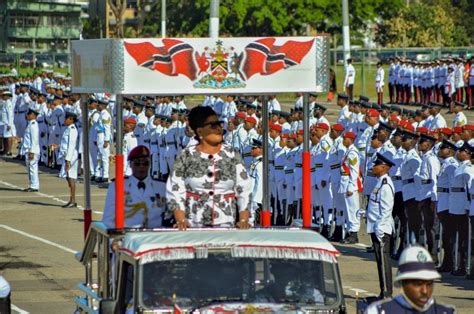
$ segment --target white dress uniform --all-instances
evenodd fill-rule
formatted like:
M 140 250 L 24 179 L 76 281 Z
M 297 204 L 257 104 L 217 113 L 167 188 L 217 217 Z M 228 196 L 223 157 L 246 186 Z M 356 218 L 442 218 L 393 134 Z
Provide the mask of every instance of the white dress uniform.
M 253 223 L 255 217 L 255 213 L 258 208 L 262 205 L 263 201 L 263 157 L 262 156 L 255 158 L 250 167 L 249 174 L 252 180 L 252 187 L 251 202 L 252 206 L 251 215 L 253 221 L 250 223 Z M 267 210 L 269 209 L 264 209 Z
M 304 96 L 299 96 L 295 102 L 294 109 L 302 109 L 303 107 L 303 102 L 304 104 L 303 97 Z
M 322 187 L 321 183 L 325 178 L 324 171 L 329 171 L 329 166 L 326 170 L 325 165 L 327 161 L 333 142 L 333 141 L 327 133 L 320 140 L 315 149 L 315 153 L 312 157 L 314 164 L 314 170 L 315 168 L 312 184 L 315 188 L 317 200 L 316 199 L 316 204 L 322 207 L 323 221 L 323 225 L 329 225 L 333 220 L 333 207 L 332 192 L 329 184 L 326 184 L 325 187 Z
M 124 179 L 124 184 L 125 202 L 124 206 L 125 212 L 125 221 L 124 226 L 131 228 L 158 228 L 162 226 L 163 217 L 166 201 L 165 183 L 163 182 L 151 179 L 149 176 L 140 182 L 134 175 Z M 102 221 L 108 228 L 115 228 L 115 197 L 116 191 L 115 182 L 112 182 L 109 186 L 107 193 Z
M 346 67 L 345 71 L 345 75 L 344 86 L 347 87 L 350 85 L 353 85 L 355 81 L 355 74 L 356 76 L 355 70 L 352 64 L 348 64 Z
M 456 127 L 461 127 L 467 124 L 467 118 L 463 112 L 458 112 L 454 118 L 453 121 L 453 128 Z
M 346 219 L 347 228 L 349 232 L 358 232 L 360 228 L 360 217 L 357 215 L 360 208 L 359 199 L 360 177 L 360 159 L 357 148 L 352 144 L 346 151 L 341 164 L 341 172 L 340 184 L 338 192 L 344 200 L 344 215 Z M 347 192 L 353 192 L 351 196 L 346 195 Z
M 137 124 L 134 130 L 134 134 L 137 139 L 138 145 L 144 145 L 148 147 L 148 146 L 145 142 L 145 129 L 148 123 L 148 119 L 145 115 L 143 111 L 134 117 L 137 121 Z
M 270 113 L 274 110 L 279 111 L 281 111 L 281 106 L 279 102 L 276 98 L 274 98 L 270 100 L 268 106 L 268 110 Z
M 179 150 L 181 143 L 179 136 L 180 127 L 180 122 L 176 120 L 172 122 L 172 123 L 167 130 L 166 135 L 165 133 L 164 139 L 166 146 L 165 155 L 165 159 L 168 169 L 170 172 L 173 170 L 174 162 Z
M 244 163 L 246 167 L 246 169 L 249 169 L 253 159 L 250 152 L 251 152 L 252 144 L 254 139 L 258 139 L 258 135 L 257 131 L 253 128 L 246 132 L 248 133 L 247 134 L 245 140 L 243 141 L 242 154 Z
M 336 122 L 342 125 L 346 128 L 351 120 L 351 116 L 352 114 L 349 110 L 349 106 L 347 105 L 342 108 L 341 108 L 338 120 Z
M 415 175 L 417 175 L 420 169 L 421 163 L 421 159 L 418 154 L 415 148 L 408 151 L 406 156 L 400 167 L 400 171 L 402 179 L 402 190 L 403 200 L 406 201 L 414 199 L 417 197 L 417 191 L 415 187 L 414 180 Z
M 374 188 L 377 183 L 377 179 L 373 173 L 372 171 L 373 169 L 374 163 L 376 159 L 376 154 L 380 152 L 381 148 L 382 147 L 376 148 L 370 147 L 368 150 L 366 157 L 366 163 L 364 168 L 365 170 L 364 176 L 363 193 L 364 195 L 369 196 L 372 192 Z
M 450 201 L 449 203 L 450 196 L 449 194 L 450 182 L 454 177 L 455 170 L 458 168 L 459 164 L 457 160 L 453 157 L 449 157 L 443 160 L 442 160 L 440 172 L 438 177 L 437 186 L 438 199 L 437 206 L 437 213 L 448 210 L 450 206 Z
M 384 69 L 381 67 L 377 69 L 375 79 L 375 84 L 376 92 L 378 93 L 383 92 L 384 82 Z
M 15 137 L 16 135 L 16 129 L 14 121 L 14 106 L 11 100 L 12 99 L 7 99 L 2 107 L 2 113 L 1 113 L 4 118 L 4 122 L 3 135 L 4 138 L 8 138 Z
M 394 199 L 395 189 L 392 181 L 389 175 L 385 174 L 377 179 L 375 186 L 370 195 L 367 211 L 367 233 L 375 233 L 378 239 L 381 240 L 384 234 L 392 234 L 395 229 L 392 214 L 394 203 Z
M 449 202 L 449 213 L 453 215 L 465 215 L 470 207 L 470 204 L 466 190 L 466 188 L 471 184 L 471 180 L 473 176 L 473 168 L 470 160 L 466 160 L 458 163 L 458 167 L 455 169 L 454 174 L 450 181 Z M 472 205 L 472 199 L 471 202 Z
M 98 120 L 100 116 L 100 112 L 96 109 L 88 111 L 89 131 L 89 148 L 90 168 L 91 176 L 98 177 L 100 173 L 96 172 L 98 168 L 98 155 L 97 136 L 97 132 L 96 127 L 98 124 Z
M 415 185 L 417 193 L 416 200 L 421 201 L 429 198 L 433 201 L 437 201 L 437 177 L 440 171 L 440 163 L 438 158 L 431 150 L 421 156 L 421 160 L 422 160 L 419 171 L 415 175 Z
M 96 170 L 96 177 L 101 178 L 105 180 L 109 178 L 109 166 L 110 148 L 112 140 L 111 128 L 111 124 L 112 120 L 109 112 L 105 109 L 99 112 L 99 117 L 95 126 L 97 137 L 98 159 Z M 104 144 L 107 140 L 110 144 L 104 149 Z
M 39 132 L 38 124 L 36 120 L 29 120 L 25 131 L 23 140 L 21 146 L 21 150 L 20 154 L 26 156 L 25 161 L 28 172 L 29 184 L 29 188 L 39 190 L 38 164 L 40 157 Z M 29 161 L 29 155 L 31 152 L 34 156 L 33 159 Z
M 285 182 L 287 194 L 286 193 L 287 206 L 292 205 L 295 199 L 294 178 L 295 163 L 294 160 L 297 149 L 298 151 L 298 146 L 294 148 L 290 149 L 287 154 L 287 160 L 285 164 Z
M 444 87 L 444 95 L 445 93 L 448 97 L 452 97 L 452 95 L 454 95 L 456 91 L 455 73 L 453 72 L 449 74 L 448 74 Z
M 277 190 L 277 200 L 280 206 L 279 207 L 281 211 L 285 208 L 287 196 L 287 188 L 285 184 L 285 163 L 287 158 L 287 154 L 289 150 L 286 146 L 282 148 L 277 142 L 274 156 L 274 160 L 275 178 Z
M 132 175 L 132 171 L 128 160 L 128 156 L 133 149 L 137 146 L 138 146 L 137 141 L 132 131 L 124 134 L 123 143 L 123 147 L 124 171 L 124 175 L 126 176 L 130 176 Z
M 437 115 L 433 117 L 433 119 L 429 125 L 429 127 L 428 127 L 430 131 L 433 131 L 439 128 L 446 128 L 447 126 L 447 124 L 445 119 L 439 112 Z
M 62 178 L 66 178 L 77 179 L 78 165 L 78 132 L 76 127 L 73 123 L 67 127 L 62 136 L 59 148 L 58 160 L 62 165 L 59 176 Z M 69 171 L 66 171 L 66 161 L 70 161 L 70 166 Z

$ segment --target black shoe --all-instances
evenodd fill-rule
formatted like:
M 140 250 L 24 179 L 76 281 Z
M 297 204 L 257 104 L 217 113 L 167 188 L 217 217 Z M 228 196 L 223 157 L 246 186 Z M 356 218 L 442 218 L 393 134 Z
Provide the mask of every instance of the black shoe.
M 107 178 L 102 178 L 101 184 L 102 183 L 108 183 L 109 181 L 109 179 Z
M 39 190 L 38 189 L 28 188 L 23 190 L 25 192 L 38 192 Z
M 366 248 L 366 252 L 369 253 L 374 253 L 375 251 L 373 244 L 372 246 Z
M 103 179 L 100 177 L 96 177 L 95 180 L 96 183 L 101 183 Z
M 93 182 L 97 179 L 96 178 L 95 176 L 91 176 L 90 179 L 91 182 Z
M 454 271 L 451 272 L 451 275 L 456 276 L 466 276 L 467 272 L 466 274 L 466 271 L 464 267 L 461 268 L 461 266 L 458 270 Z
M 341 241 L 340 242 L 340 243 L 345 244 L 355 244 L 359 242 L 358 240 L 358 236 L 357 232 L 351 232 L 347 238 Z
M 342 240 L 342 226 L 336 226 L 332 237 L 328 240 L 335 242 L 338 242 Z
M 62 208 L 75 208 L 77 207 L 77 203 L 73 203 L 69 202 L 68 203 L 62 206 Z
M 466 277 L 466 279 L 473 280 L 474 280 L 474 274 L 468 274 Z
M 324 225 L 323 224 L 322 229 L 320 233 L 323 237 L 327 239 L 329 234 L 329 231 L 328 226 Z

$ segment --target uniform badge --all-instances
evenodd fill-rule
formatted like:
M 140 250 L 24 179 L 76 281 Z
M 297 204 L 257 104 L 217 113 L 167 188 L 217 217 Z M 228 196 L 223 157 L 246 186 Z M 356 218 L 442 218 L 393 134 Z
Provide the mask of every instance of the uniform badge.
M 428 259 L 428 258 L 423 251 L 419 251 L 417 255 L 417 260 L 420 262 L 425 263 Z
M 351 166 L 355 166 L 357 163 L 357 158 L 351 159 L 349 157 L 349 162 Z

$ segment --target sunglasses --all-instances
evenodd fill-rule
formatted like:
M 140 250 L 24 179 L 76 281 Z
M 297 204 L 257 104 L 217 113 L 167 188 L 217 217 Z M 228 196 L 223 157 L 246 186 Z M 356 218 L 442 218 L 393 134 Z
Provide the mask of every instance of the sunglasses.
M 137 166 L 148 166 L 150 165 L 150 161 L 148 160 L 140 161 L 136 160 L 138 161 L 132 161 L 132 165 Z
M 210 122 L 205 123 L 201 126 L 203 127 L 210 126 L 211 129 L 214 129 L 223 128 L 224 124 L 224 122 L 222 121 L 212 121 Z

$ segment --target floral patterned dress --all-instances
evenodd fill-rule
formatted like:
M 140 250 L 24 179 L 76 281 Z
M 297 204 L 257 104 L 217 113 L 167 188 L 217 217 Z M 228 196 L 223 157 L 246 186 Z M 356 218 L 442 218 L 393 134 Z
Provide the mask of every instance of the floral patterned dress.
M 235 226 L 238 212 L 250 210 L 252 183 L 239 153 L 234 151 L 230 146 L 223 145 L 219 153 L 212 155 L 198 151 L 194 145 L 183 150 L 181 154 L 176 158 L 174 169 L 167 182 L 167 198 L 168 208 L 172 213 L 176 210 L 183 210 L 192 227 L 214 226 L 227 227 Z

